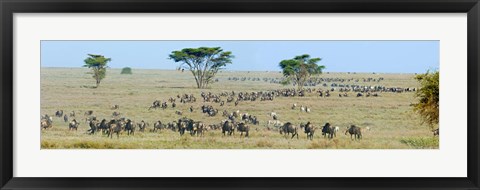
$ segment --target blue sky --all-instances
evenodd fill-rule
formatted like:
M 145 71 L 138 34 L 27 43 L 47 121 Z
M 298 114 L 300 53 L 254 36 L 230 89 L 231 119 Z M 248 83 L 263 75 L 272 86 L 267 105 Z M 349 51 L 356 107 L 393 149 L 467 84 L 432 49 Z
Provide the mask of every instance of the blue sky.
M 235 57 L 232 64 L 227 66 L 225 70 L 258 71 L 279 71 L 278 63 L 282 60 L 289 59 L 302 54 L 309 54 L 313 57 L 323 58 L 318 64 L 326 66 L 325 72 L 373 72 L 396 73 L 421 73 L 430 70 L 439 69 L 439 41 L 41 41 L 41 67 L 81 67 L 88 54 L 100 54 L 113 59 L 108 65 L 112 68 L 119 68 L 126 67 L 152 69 L 175 69 L 180 64 L 168 59 L 168 55 L 173 51 L 184 48 L 209 47 L 221 47 L 226 51 L 231 51 Z

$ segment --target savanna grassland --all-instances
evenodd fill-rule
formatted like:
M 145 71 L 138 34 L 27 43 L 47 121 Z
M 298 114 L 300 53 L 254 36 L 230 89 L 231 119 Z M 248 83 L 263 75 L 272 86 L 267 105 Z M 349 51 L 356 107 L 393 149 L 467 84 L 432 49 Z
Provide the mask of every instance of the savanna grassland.
M 120 69 L 108 69 L 107 75 L 98 88 L 94 88 L 95 82 L 87 68 L 41 68 L 41 114 L 53 115 L 53 127 L 43 130 L 37 127 L 41 134 L 41 149 L 81 149 L 85 148 L 100 149 L 305 149 L 392 149 L 439 148 L 438 137 L 434 137 L 429 127 L 422 125 L 421 118 L 413 112 L 411 104 L 416 102 L 414 92 L 396 93 L 379 92 L 379 97 L 356 97 L 354 92 L 348 92 L 349 97 L 339 97 L 337 91 L 331 93 L 331 97 L 319 97 L 317 93 L 307 93 L 306 97 L 278 97 L 271 101 L 241 101 L 237 107 L 233 102 L 221 106 L 217 103 L 209 102 L 204 103 L 200 95 L 202 91 L 218 94 L 222 92 L 245 92 L 273 90 L 294 87 L 269 82 L 248 80 L 242 81 L 227 80 L 229 77 L 266 78 L 280 78 L 283 74 L 276 72 L 236 72 L 222 71 L 215 77 L 219 80 L 207 89 L 197 89 L 192 75 L 188 72 L 168 70 L 145 70 L 133 69 L 133 74 L 120 74 Z M 221 115 L 224 109 L 230 112 L 238 110 L 242 113 L 248 113 L 257 117 L 260 125 L 251 125 L 250 137 L 246 138 L 237 133 L 232 136 L 223 136 L 220 130 L 208 130 L 202 138 L 186 134 L 181 137 L 178 132 L 163 130 L 159 132 L 150 132 L 154 122 L 159 120 L 166 124 L 184 116 L 208 124 L 217 124 L 225 118 Z M 85 122 L 84 111 L 93 110 L 93 114 L 99 119 L 111 119 L 113 111 L 121 112 L 121 117 L 129 118 L 136 122 L 143 120 L 150 124 L 145 132 L 136 131 L 134 136 L 129 136 L 125 133 L 111 139 L 100 133 L 91 135 L 86 132 L 90 128 Z M 332 73 L 325 73 L 319 76 L 325 78 L 334 78 L 355 79 L 343 84 L 380 85 L 388 87 L 418 88 L 419 85 L 414 78 L 414 74 Z M 276 130 L 267 130 L 267 121 L 271 119 L 270 112 L 276 112 L 281 122 L 291 122 L 296 125 L 310 121 L 318 128 L 313 140 L 308 140 L 304 132 L 300 130 L 299 139 L 286 138 Z M 170 107 L 166 109 L 147 110 L 154 100 L 166 101 L 171 97 L 175 97 L 179 94 L 193 94 L 198 100 L 194 103 L 180 104 L 177 97 L 177 108 Z M 77 131 L 69 131 L 67 122 L 53 114 L 58 110 L 63 110 L 66 115 L 75 110 L 77 120 L 82 122 Z M 345 128 L 353 123 L 364 129 L 362 141 L 351 141 L 349 135 L 344 134 Z M 340 132 L 332 140 L 322 137 L 320 128 L 327 122 L 340 128 Z M 219 110 L 219 114 L 211 118 L 199 109 L 203 104 L 210 105 Z M 379 82 L 363 82 L 364 78 L 381 78 L 385 79 Z M 300 104 L 311 108 L 310 113 L 300 111 Z M 328 87 L 318 86 L 312 88 L 330 89 L 330 83 L 327 82 Z M 117 104 L 121 107 L 117 110 L 112 110 L 111 106 Z M 183 116 L 176 115 L 175 111 L 183 111 Z M 195 108 L 194 112 L 188 111 L 191 105 Z M 291 108 L 294 103 L 299 106 L 295 109 Z

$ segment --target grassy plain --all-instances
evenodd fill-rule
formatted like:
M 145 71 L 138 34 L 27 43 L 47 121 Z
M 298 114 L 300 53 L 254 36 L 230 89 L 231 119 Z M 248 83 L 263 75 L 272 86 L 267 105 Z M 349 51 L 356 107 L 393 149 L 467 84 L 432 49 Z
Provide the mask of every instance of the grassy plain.
M 81 149 L 85 148 L 102 149 L 302 149 L 387 149 L 439 148 L 438 138 L 434 138 L 428 127 L 421 124 L 421 118 L 414 113 L 410 104 L 415 102 L 414 93 L 379 93 L 380 97 L 355 97 L 353 92 L 349 92 L 349 97 L 338 97 L 338 92 L 333 92 L 330 98 L 319 97 L 315 92 L 304 97 L 280 97 L 272 101 L 241 102 L 237 107 L 233 103 L 227 103 L 222 107 L 215 103 L 204 103 L 199 95 L 202 91 L 215 93 L 237 91 L 247 92 L 271 90 L 292 87 L 262 81 L 236 81 L 228 80 L 229 77 L 272 78 L 282 77 L 280 72 L 235 72 L 223 71 L 216 76 L 220 80 L 208 89 L 197 89 L 190 73 L 170 70 L 145 70 L 133 69 L 133 75 L 120 75 L 120 69 L 109 69 L 99 88 L 93 88 L 94 80 L 85 68 L 41 68 L 41 114 L 48 114 L 53 116 L 56 110 L 63 110 L 67 114 L 74 110 L 77 114 L 77 119 L 84 121 L 83 113 L 87 110 L 93 110 L 96 117 L 110 119 L 113 111 L 109 108 L 115 104 L 120 105 L 119 112 L 125 117 L 137 121 L 146 120 L 152 129 L 154 121 L 161 120 L 164 124 L 180 118 L 174 111 L 183 111 L 184 116 L 210 124 L 218 123 L 224 118 L 220 115 L 223 110 L 230 112 L 237 110 L 257 116 L 261 123 L 252 127 L 249 138 L 240 137 L 238 133 L 231 137 L 223 137 L 220 131 L 210 130 L 202 137 L 181 136 L 176 132 L 166 130 L 155 133 L 149 132 L 136 132 L 134 136 L 121 135 L 118 140 L 115 136 L 112 140 L 101 134 L 90 135 L 86 133 L 88 127 L 83 121 L 77 131 L 68 131 L 68 125 L 62 118 L 54 117 L 53 127 L 43 131 L 37 127 L 41 134 L 41 148 L 48 149 Z M 266 129 L 266 122 L 271 119 L 269 112 L 276 112 L 282 122 L 291 122 L 295 124 L 311 121 L 317 128 L 327 122 L 342 129 L 332 141 L 321 137 L 321 130 L 317 129 L 313 140 L 306 140 L 306 133 L 300 132 L 299 139 L 286 139 L 276 131 Z M 346 82 L 343 84 L 380 85 L 388 87 L 419 87 L 412 74 L 334 73 L 325 73 L 319 77 L 326 78 L 360 79 L 359 82 Z M 166 101 L 170 97 L 185 93 L 192 94 L 197 98 L 197 103 L 178 104 L 176 108 L 151 110 L 147 109 L 154 100 Z M 364 131 L 362 141 L 351 141 L 349 136 L 343 134 L 344 128 L 352 124 L 372 130 Z M 201 113 L 200 105 L 212 105 L 221 112 L 217 116 L 211 117 Z M 302 112 L 298 109 L 290 109 L 293 103 L 310 107 L 311 113 Z M 382 78 L 386 79 L 379 82 L 363 82 L 363 78 Z M 188 110 L 190 105 L 196 109 L 192 114 Z M 330 89 L 330 88 L 318 86 L 314 88 Z

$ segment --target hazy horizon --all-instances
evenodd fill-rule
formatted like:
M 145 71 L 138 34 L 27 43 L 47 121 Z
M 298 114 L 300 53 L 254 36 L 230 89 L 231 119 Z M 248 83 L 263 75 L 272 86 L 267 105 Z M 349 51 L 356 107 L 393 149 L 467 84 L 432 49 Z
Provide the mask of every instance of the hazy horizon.
M 325 71 L 321 74 L 332 73 L 348 73 L 367 74 L 371 73 L 380 74 L 418 74 L 421 72 L 417 73 L 409 73 L 389 72 L 360 72 L 352 71 L 347 72 L 329 71 Z M 270 72 L 281 73 L 281 71 L 277 70 L 228 70 L 222 70 L 219 72 Z M 130 67 L 133 71 L 138 70 L 151 70 L 170 71 L 177 71 L 177 69 L 169 69 L 149 68 L 138 68 Z M 43 67 L 43 66 L 40 68 L 47 69 L 81 69 L 90 70 L 89 68 L 81 67 Z M 109 67 L 107 70 L 107 73 L 109 69 L 113 69 L 121 71 L 122 68 L 115 68 Z M 186 69 L 185 72 L 189 72 Z M 434 70 L 429 70 L 432 71 Z M 427 71 L 423 72 L 424 73 Z
M 439 41 L 50 41 L 41 41 L 41 68 L 81 68 L 84 60 L 90 54 L 100 54 L 113 59 L 108 64 L 110 68 L 118 68 L 129 67 L 133 69 L 144 69 L 175 70 L 180 64 L 168 59 L 168 54 L 173 51 L 191 47 L 220 47 L 225 51 L 231 51 L 234 57 L 231 64 L 227 65 L 224 71 L 268 71 L 275 72 L 280 71 L 278 64 L 281 60 L 290 59 L 297 55 L 308 54 L 312 57 L 318 57 L 323 59 L 317 64 L 326 66 L 324 72 L 391 73 L 423 73 L 429 70 L 439 70 Z

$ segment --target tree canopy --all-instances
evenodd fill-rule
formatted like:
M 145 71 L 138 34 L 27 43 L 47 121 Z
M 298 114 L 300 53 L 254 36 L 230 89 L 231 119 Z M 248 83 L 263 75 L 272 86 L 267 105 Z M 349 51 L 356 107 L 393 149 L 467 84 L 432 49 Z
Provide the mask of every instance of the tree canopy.
M 101 80 L 105 78 L 106 74 L 107 63 L 111 61 L 111 58 L 107 58 L 102 55 L 88 54 L 89 58 L 88 56 L 84 61 L 85 65 L 84 63 L 83 67 L 87 67 L 92 69 L 92 76 L 96 81 L 96 87 L 98 87 L 101 81 Z
M 213 82 L 213 78 L 219 70 L 223 69 L 227 64 L 231 64 L 234 57 L 230 51 L 223 51 L 223 49 L 219 47 L 201 47 L 197 48 L 185 48 L 179 51 L 173 51 L 168 57 L 173 60 L 177 63 L 181 63 L 180 67 L 190 70 L 195 79 L 198 88 L 205 88 Z
M 121 74 L 132 74 L 132 69 L 129 67 L 124 67 L 123 69 L 122 67 Z
M 287 79 L 287 81 L 293 81 L 295 86 L 296 84 L 299 91 L 302 89 L 306 81 L 313 75 L 317 74 L 321 74 L 323 69 L 325 69 L 325 66 L 316 64 L 322 59 L 320 58 L 312 58 L 307 54 L 302 54 L 304 55 L 295 56 L 293 59 L 283 60 L 278 64 L 282 70 L 283 74 Z
M 420 84 L 421 86 L 416 92 L 416 96 L 418 99 L 418 103 L 414 104 L 414 110 L 422 116 L 424 123 L 426 123 L 431 127 L 438 125 L 439 119 L 439 73 L 440 72 L 436 71 L 431 73 L 429 72 L 422 74 L 416 75 L 415 78 Z

